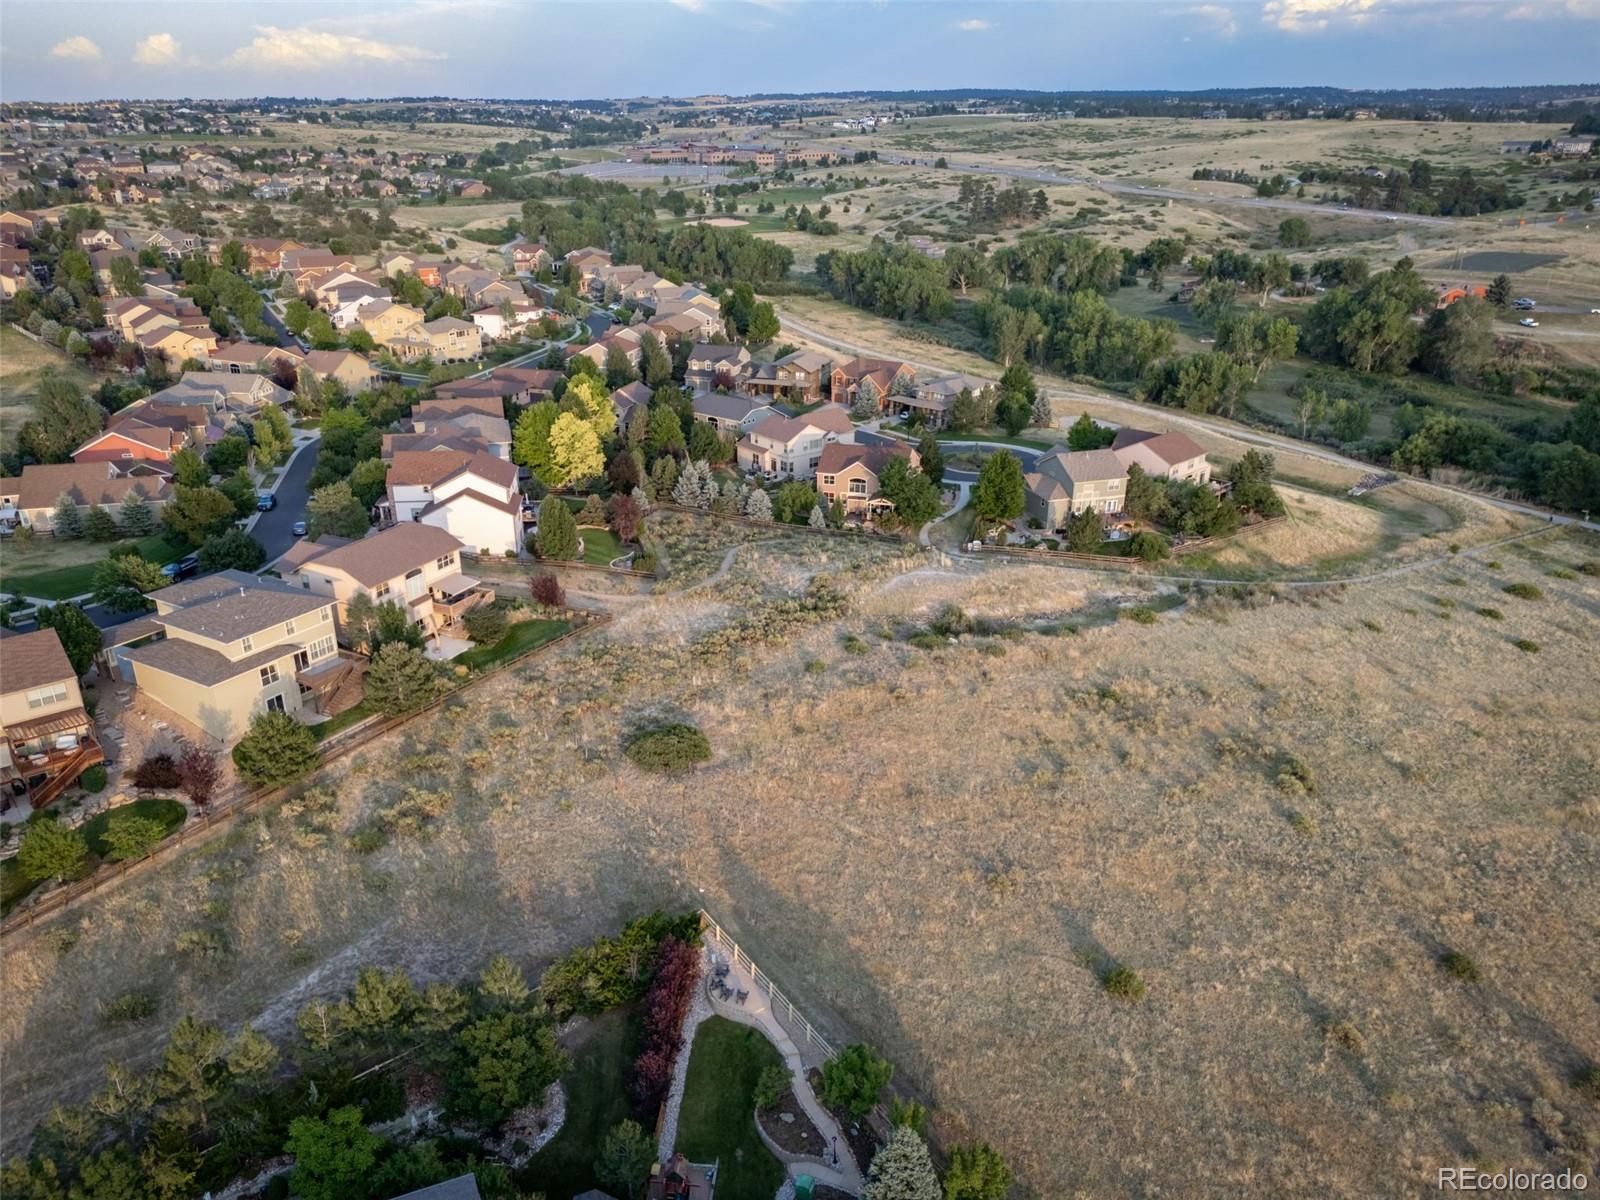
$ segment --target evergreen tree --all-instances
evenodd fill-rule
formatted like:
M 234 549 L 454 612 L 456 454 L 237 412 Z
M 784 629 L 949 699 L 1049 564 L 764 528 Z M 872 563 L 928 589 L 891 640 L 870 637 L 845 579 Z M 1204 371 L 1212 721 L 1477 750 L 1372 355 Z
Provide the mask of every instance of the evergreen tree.
M 94 504 L 89 509 L 83 520 L 82 529 L 83 535 L 91 541 L 106 542 L 116 540 L 118 533 L 116 522 L 100 504 Z
M 810 528 L 815 529 L 823 529 L 827 527 L 827 522 L 821 506 L 813 506 L 810 512 L 807 523 Z
M 756 488 L 751 491 L 745 502 L 744 515 L 752 520 L 764 522 L 771 522 L 773 518 L 771 499 L 766 491 Z
M 81 537 L 84 531 L 83 517 L 77 505 L 70 495 L 63 493 L 58 499 L 52 514 L 50 526 L 55 538 L 74 539 Z
M 1022 515 L 1025 505 L 1025 487 L 1020 461 L 1008 451 L 998 451 L 985 461 L 973 491 L 973 505 L 978 518 L 993 523 L 1009 522 Z
M 366 699 L 388 716 L 399 716 L 427 704 L 437 695 L 440 684 L 438 672 L 419 650 L 402 642 L 391 642 L 380 647 L 373 656 L 364 681 Z
M 537 552 L 541 558 L 557 560 L 572 560 L 578 556 L 578 534 L 575 520 L 570 510 L 559 497 L 547 496 L 540 506 L 536 537 Z
M 908 1126 L 898 1126 L 893 1129 L 888 1140 L 874 1157 L 862 1193 L 862 1200 L 941 1200 L 941 1191 L 937 1174 L 924 1140 Z
M 944 1200 L 1006 1200 L 1012 1181 L 1011 1170 L 999 1153 L 984 1142 L 969 1147 L 955 1146 L 950 1152 L 944 1179 Z
M 530 991 L 521 971 L 502 953 L 492 958 L 479 978 L 479 993 L 490 1003 L 498 1006 L 519 1007 L 527 1000 Z
M 137 538 L 147 536 L 153 532 L 155 525 L 155 512 L 148 499 L 140 487 L 130 491 L 119 508 L 119 521 L 123 535 Z
M 325 533 L 344 538 L 357 539 L 365 535 L 370 525 L 368 511 L 355 496 L 347 480 L 339 480 L 319 488 L 313 492 L 307 504 L 308 522 L 308 534 L 314 541 Z
M 243 738 L 233 747 L 232 756 L 241 777 L 248 783 L 259 786 L 277 786 L 300 778 L 314 770 L 320 762 L 320 754 L 315 736 L 309 728 L 284 712 L 267 711 L 255 717 Z

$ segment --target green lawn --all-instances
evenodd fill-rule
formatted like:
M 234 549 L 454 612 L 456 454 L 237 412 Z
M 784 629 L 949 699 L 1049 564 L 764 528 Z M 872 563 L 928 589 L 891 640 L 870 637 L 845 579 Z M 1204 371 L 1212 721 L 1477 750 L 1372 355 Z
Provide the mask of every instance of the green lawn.
M 459 664 L 474 670 L 487 670 L 519 656 L 556 638 L 570 629 L 570 622 L 545 619 L 532 619 L 513 625 L 502 640 L 492 646 L 477 646 L 452 660 L 452 665 Z
M 0 567 L 0 585 L 10 592 L 52 600 L 63 600 L 89 592 L 92 588 L 93 575 L 98 564 L 110 551 L 113 544 L 106 544 L 105 553 L 90 561 L 60 567 L 36 569 Z M 170 542 L 160 534 L 137 540 L 134 545 L 141 556 L 159 564 L 170 563 L 187 552 L 187 546 Z M 47 553 L 51 543 L 48 539 L 36 539 L 27 558 L 30 565 L 48 560 Z M 8 558 L 13 564 L 16 557 L 8 546 Z
M 714 1016 L 699 1026 L 692 1048 L 678 1128 L 677 1146 L 692 1162 L 720 1162 L 716 1192 L 720 1200 L 770 1200 L 785 1178 L 785 1169 L 761 1141 L 755 1126 L 753 1091 L 760 1072 L 769 1065 L 783 1065 L 778 1052 L 759 1030 Z
M 599 1185 L 592 1166 L 604 1135 L 615 1125 L 631 1116 L 626 1088 L 636 1051 L 640 1032 L 636 1010 L 625 1007 L 594 1019 L 586 1041 L 575 1053 L 574 1066 L 563 1081 L 567 1103 L 565 1121 L 558 1135 L 539 1151 L 520 1174 L 516 1183 L 525 1192 L 543 1194 L 547 1200 L 565 1200 Z
M 168 798 L 140 799 L 96 815 L 81 827 L 91 854 L 103 858 L 109 853 L 104 838 L 112 816 L 124 814 L 157 821 L 163 826 L 164 836 L 169 836 L 185 822 L 187 811 L 182 803 Z
M 0 862 L 0 914 L 8 913 L 14 906 L 32 892 L 42 881 L 28 880 L 22 874 L 14 857 Z
M 348 709 L 332 717 L 328 720 L 312 727 L 315 737 L 320 741 L 325 740 L 334 734 L 350 727 L 378 711 L 375 705 L 365 699 Z
M 615 534 L 608 530 L 591 527 L 583 527 L 578 531 L 584 543 L 584 552 L 583 561 L 589 564 L 605 566 L 623 553 L 622 544 Z

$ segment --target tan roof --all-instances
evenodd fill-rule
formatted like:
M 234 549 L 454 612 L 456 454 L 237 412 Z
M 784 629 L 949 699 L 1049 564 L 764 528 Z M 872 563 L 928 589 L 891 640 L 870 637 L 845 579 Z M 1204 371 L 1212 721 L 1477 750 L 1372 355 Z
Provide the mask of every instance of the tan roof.
M 395 453 L 387 478 L 389 484 L 402 484 L 435 486 L 461 472 L 468 471 L 502 487 L 510 487 L 516 484 L 517 470 L 515 464 L 484 453 L 471 454 L 454 450 L 408 451 L 402 450 Z
M 858 463 L 864 466 L 876 476 L 881 474 L 884 467 L 891 458 L 898 457 L 910 461 L 912 454 L 910 447 L 901 445 L 861 445 L 835 442 L 824 446 L 816 469 L 818 474 L 834 474 Z
M 318 570 L 339 570 L 362 585 L 369 587 L 397 577 L 446 555 L 463 550 L 463 544 L 444 529 L 416 522 L 408 522 L 395 525 L 356 541 L 330 549 L 309 561 Z
M 511 513 L 520 513 L 521 505 L 518 499 L 499 500 L 475 489 L 468 488 L 441 500 L 435 500 L 420 510 L 421 515 L 438 511 L 456 502 L 463 500 L 472 500 L 500 511 Z
M 363 368 L 369 367 L 370 363 L 361 355 L 349 350 L 311 350 L 304 355 L 306 365 L 318 374 L 330 374 L 340 369 L 353 359 Z
M 1122 451 L 1135 444 L 1170 466 L 1204 456 L 1205 450 L 1191 438 L 1180 432 L 1170 432 L 1158 434 L 1140 430 L 1124 428 L 1118 431 L 1111 447 L 1113 452 Z
M 166 480 L 155 476 L 112 477 L 110 464 L 103 462 L 26 465 L 17 480 L 18 507 L 22 509 L 52 509 L 62 495 L 67 495 L 79 506 L 120 504 L 136 489 L 150 500 L 164 500 L 170 497 L 171 489 Z
M 220 652 L 191 641 L 169 637 L 124 651 L 126 656 L 135 662 L 207 686 L 212 686 L 255 670 L 294 654 L 303 648 L 299 643 L 289 642 L 279 643 L 233 661 Z
M 15 633 L 8 630 L 0 631 L 0 663 L 3 667 L 4 691 L 8 693 L 27 691 L 47 684 L 77 678 L 54 628 L 41 628 L 27 633 Z

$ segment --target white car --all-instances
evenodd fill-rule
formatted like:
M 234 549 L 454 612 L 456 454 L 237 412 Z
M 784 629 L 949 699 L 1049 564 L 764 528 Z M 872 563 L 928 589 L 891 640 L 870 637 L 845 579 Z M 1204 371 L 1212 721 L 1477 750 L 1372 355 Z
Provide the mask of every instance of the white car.
M 1590 315 L 1600 315 L 1600 308 L 1592 308 L 1590 311 Z
M 1521 326 L 1529 328 L 1535 328 L 1539 327 L 1539 322 L 1533 318 L 1529 317 L 1524 317 L 1517 323 Z

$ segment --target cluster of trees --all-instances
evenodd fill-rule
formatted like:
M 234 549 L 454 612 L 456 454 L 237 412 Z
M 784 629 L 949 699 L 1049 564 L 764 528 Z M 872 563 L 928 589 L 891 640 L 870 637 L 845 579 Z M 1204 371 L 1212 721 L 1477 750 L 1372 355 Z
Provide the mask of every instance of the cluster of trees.
M 939 320 L 949 315 L 953 308 L 949 268 L 905 244 L 893 245 L 876 238 L 868 249 L 857 251 L 830 251 L 817 256 L 816 271 L 825 288 L 849 304 L 895 319 Z
M 997 191 L 994 181 L 966 174 L 961 179 L 956 203 L 964 210 L 969 231 L 979 233 L 1014 227 L 1043 219 L 1049 213 L 1049 201 L 1042 188 L 1031 192 L 1016 181 L 1003 190 Z
M 1365 170 L 1353 170 L 1329 167 L 1309 167 L 1300 172 L 1302 181 L 1337 185 L 1348 190 L 1350 203 L 1358 207 L 1428 215 L 1475 216 L 1521 206 L 1523 199 L 1510 191 L 1503 179 L 1481 180 L 1467 167 L 1448 175 L 1438 173 L 1426 159 L 1417 158 L 1405 169 L 1391 169 L 1381 174 L 1370 174 Z
M 219 263 L 214 266 L 203 257 L 191 256 L 183 259 L 179 266 L 183 294 L 208 315 L 213 331 L 224 338 L 234 336 L 234 321 L 249 338 L 270 343 L 275 341 L 275 333 L 263 318 L 265 303 L 253 282 L 244 274 L 248 269 L 248 255 L 238 240 L 231 240 L 222 247 Z
M 418 986 L 400 969 L 363 968 L 344 998 L 311 1000 L 298 1014 L 299 1039 L 283 1048 L 248 1025 L 231 1038 L 216 1026 L 186 1015 L 173 1027 L 157 1065 L 143 1073 L 115 1062 L 107 1064 L 104 1085 L 81 1106 L 59 1106 L 36 1135 L 29 1154 L 11 1159 L 0 1173 L 0 1190 L 19 1200 L 58 1200 L 62 1197 L 182 1197 L 214 1190 L 282 1153 L 294 1158 L 288 1189 L 305 1200 L 379 1200 L 472 1171 L 484 1195 L 509 1200 L 519 1194 L 506 1167 L 488 1160 L 470 1139 L 425 1140 L 400 1145 L 367 1129 L 404 1112 L 405 1091 L 393 1072 L 364 1070 L 406 1049 L 409 1064 L 439 1076 L 447 1116 L 458 1128 L 488 1131 L 518 1107 L 538 1098 L 571 1064 L 557 1043 L 551 1015 L 510 960 L 497 955 L 474 982 Z M 303 815 L 326 813 L 333 796 L 313 791 L 296 804 Z
M 1173 351 L 1176 328 L 1171 321 L 1125 316 L 1113 309 L 1100 292 L 1086 288 L 1065 293 L 1042 287 L 1015 287 L 974 307 L 976 326 L 987 340 L 991 355 L 1004 366 L 1025 360 L 1071 375 L 1090 375 L 1109 380 L 1136 380 Z

